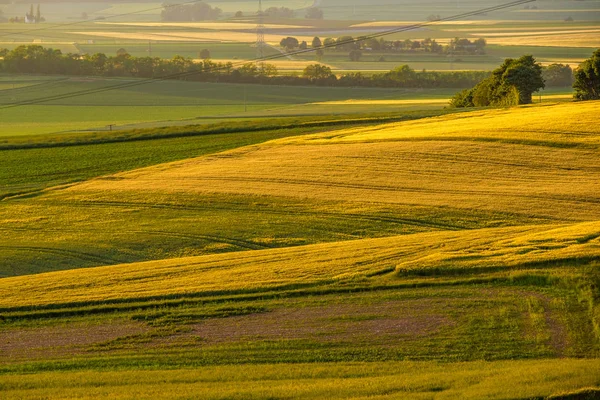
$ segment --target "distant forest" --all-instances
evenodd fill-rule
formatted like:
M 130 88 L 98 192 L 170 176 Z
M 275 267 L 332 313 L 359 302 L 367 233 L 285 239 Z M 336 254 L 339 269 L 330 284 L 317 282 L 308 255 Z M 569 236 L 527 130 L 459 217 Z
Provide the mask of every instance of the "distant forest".
M 115 57 L 99 53 L 91 55 L 64 54 L 59 50 L 45 48 L 38 45 L 22 45 L 11 51 L 1 50 L 0 72 L 15 73 L 55 74 L 62 75 L 128 77 L 174 79 L 209 82 L 248 83 L 283 85 L 308 85 L 353 87 L 443 88 L 464 88 L 473 86 L 488 76 L 490 72 L 482 71 L 455 71 L 451 72 L 415 71 L 407 65 L 402 65 L 388 72 L 366 75 L 359 72 L 336 75 L 327 65 L 315 64 L 307 66 L 300 75 L 278 75 L 276 67 L 270 64 L 257 65 L 253 63 L 238 64 L 214 62 L 208 59 L 201 62 L 179 56 L 169 59 L 130 56 L 123 48 Z

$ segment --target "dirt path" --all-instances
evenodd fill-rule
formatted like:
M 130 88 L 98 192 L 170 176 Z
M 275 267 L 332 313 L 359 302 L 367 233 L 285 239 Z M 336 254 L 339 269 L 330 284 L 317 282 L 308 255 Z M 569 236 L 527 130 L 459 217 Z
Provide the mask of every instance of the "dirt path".
M 551 298 L 540 293 L 534 292 L 522 292 L 522 295 L 534 297 L 540 301 L 544 309 L 544 313 L 545 321 L 550 333 L 550 338 L 547 343 L 556 353 L 556 357 L 564 358 L 568 343 L 566 329 L 564 325 L 559 319 L 555 312 L 551 311 Z

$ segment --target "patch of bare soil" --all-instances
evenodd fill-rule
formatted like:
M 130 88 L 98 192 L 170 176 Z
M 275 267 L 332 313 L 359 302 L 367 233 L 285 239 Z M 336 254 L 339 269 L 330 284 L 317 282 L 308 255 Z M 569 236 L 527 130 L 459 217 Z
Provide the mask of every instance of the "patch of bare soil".
M 203 339 L 203 343 L 210 344 L 256 340 L 293 339 L 308 339 L 324 341 L 353 341 L 368 340 L 372 342 L 378 339 L 386 340 L 419 337 L 434 333 L 445 326 L 454 324 L 439 308 L 428 301 L 400 301 L 366 305 L 335 305 L 319 307 L 293 308 L 279 309 L 266 313 L 210 320 L 194 325 L 191 334 L 199 336 Z
M 551 299 L 550 297 L 540 293 L 531 291 L 521 292 L 523 295 L 535 297 L 541 302 L 544 309 L 544 318 L 549 331 L 550 337 L 547 344 L 555 351 L 557 357 L 565 357 L 565 353 L 568 345 L 567 331 L 565 325 L 561 322 L 559 317 L 556 312 L 553 312 L 551 308 Z
M 82 352 L 88 346 L 125 336 L 139 334 L 149 330 L 144 324 L 129 322 L 116 322 L 102 325 L 84 325 L 13 329 L 4 330 L 0 331 L 0 357 L 3 361 L 67 356 Z

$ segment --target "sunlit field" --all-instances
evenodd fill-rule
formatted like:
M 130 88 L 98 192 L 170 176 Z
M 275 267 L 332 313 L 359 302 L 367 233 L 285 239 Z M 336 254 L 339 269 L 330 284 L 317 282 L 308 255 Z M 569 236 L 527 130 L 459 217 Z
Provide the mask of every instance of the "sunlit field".
M 36 10 L 37 4 L 0 4 L 0 50 L 35 44 L 56 49 L 69 57 L 45 57 L 54 68 L 16 68 L 32 61 L 4 51 L 0 67 L 0 399 L 595 399 L 600 397 L 600 100 L 576 101 L 563 67 L 544 70 L 545 90 L 536 81 L 540 70 L 504 60 L 530 54 L 543 66 L 561 62 L 574 69 L 600 46 L 598 1 L 535 1 L 499 10 L 497 0 L 422 0 L 420 3 L 353 0 L 262 0 L 270 15 L 257 16 L 257 1 L 209 0 L 203 3 L 222 10 L 216 20 L 161 20 L 162 3 L 40 3 L 41 24 L 1 22 Z M 504 62 L 511 67 L 496 77 L 504 86 L 479 86 L 475 96 L 488 96 L 465 104 L 509 104 L 526 83 L 534 86 L 531 105 L 455 109 L 457 91 L 474 85 Z M 321 42 L 346 36 L 366 38 L 386 30 L 388 43 L 372 42 L 358 54 L 351 47 L 310 50 L 316 36 Z M 257 61 L 257 25 L 264 22 L 268 73 L 246 65 Z M 206 58 L 229 65 L 227 74 L 208 74 L 183 81 Z M 280 45 L 281 38 L 296 37 L 308 51 L 298 53 Z M 78 65 L 80 55 L 102 53 L 111 58 L 105 66 L 99 54 Z M 85 73 L 103 76 L 42 75 L 42 72 Z M 323 19 L 307 18 L 309 7 L 323 11 Z M 306 67 L 321 62 L 326 68 L 320 76 Z M 487 40 L 442 48 L 458 39 Z
M 432 393 L 447 398 L 507 398 L 596 390 L 599 310 L 595 293 L 600 246 L 597 128 L 592 122 L 599 102 L 551 104 L 433 116 L 400 122 L 344 127 L 317 126 L 294 134 L 276 131 L 236 141 L 241 133 L 148 140 L 179 161 L 154 156 L 141 170 L 123 157 L 121 173 L 109 174 L 110 168 L 91 170 L 73 182 L 80 161 L 72 160 L 47 188 L 5 198 L 0 204 L 2 234 L 0 321 L 0 377 L 7 399 L 68 396 L 130 398 L 167 396 L 166 387 L 186 393 L 204 392 L 207 398 L 280 396 L 284 392 L 300 398 L 380 396 L 426 398 Z M 64 150 L 56 137 L 52 148 L 1 150 L 9 155 L 30 150 L 59 156 Z M 128 152 L 126 142 L 81 145 L 93 158 L 102 145 Z M 24 172 L 13 168 L 7 177 L 17 187 Z M 31 373 L 37 384 L 25 384 Z

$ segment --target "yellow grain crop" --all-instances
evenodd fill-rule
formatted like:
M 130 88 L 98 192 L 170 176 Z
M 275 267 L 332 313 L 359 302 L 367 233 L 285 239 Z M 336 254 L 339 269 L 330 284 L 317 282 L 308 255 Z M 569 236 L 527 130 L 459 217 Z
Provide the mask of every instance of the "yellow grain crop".
M 124 298 L 131 299 L 148 296 L 209 292 L 215 290 L 265 289 L 293 283 L 313 284 L 364 276 L 395 265 L 398 271 L 450 265 L 454 268 L 513 266 L 517 267 L 522 263 L 541 262 L 587 256 L 600 256 L 600 221 L 573 225 L 527 226 L 454 232 L 433 232 L 377 239 L 368 239 L 281 249 L 274 249 L 174 259 L 49 273 L 22 277 L 0 279 L 0 307 L 105 300 Z
M 116 197 L 136 192 L 155 193 L 210 193 L 292 197 L 311 199 L 401 205 L 408 206 L 417 204 L 430 207 L 450 207 L 519 214 L 570 221 L 600 219 L 600 161 L 597 149 L 600 139 L 600 129 L 594 121 L 600 107 L 600 102 L 480 111 L 385 125 L 363 127 L 286 139 L 206 157 L 193 159 L 122 173 L 108 179 L 100 178 L 76 185 L 65 191 L 64 195 L 85 199 L 99 192 L 110 193 Z
M 256 33 L 248 32 L 228 32 L 220 31 L 192 32 L 178 31 L 134 32 L 102 31 L 87 31 L 83 32 L 69 32 L 75 34 L 133 40 L 177 41 L 202 41 L 225 42 L 235 42 L 252 43 L 256 41 Z M 282 38 L 287 37 L 284 35 L 267 34 L 265 36 L 265 42 L 279 44 Z M 310 41 L 314 37 L 304 36 L 297 36 L 298 40 L 303 41 Z

